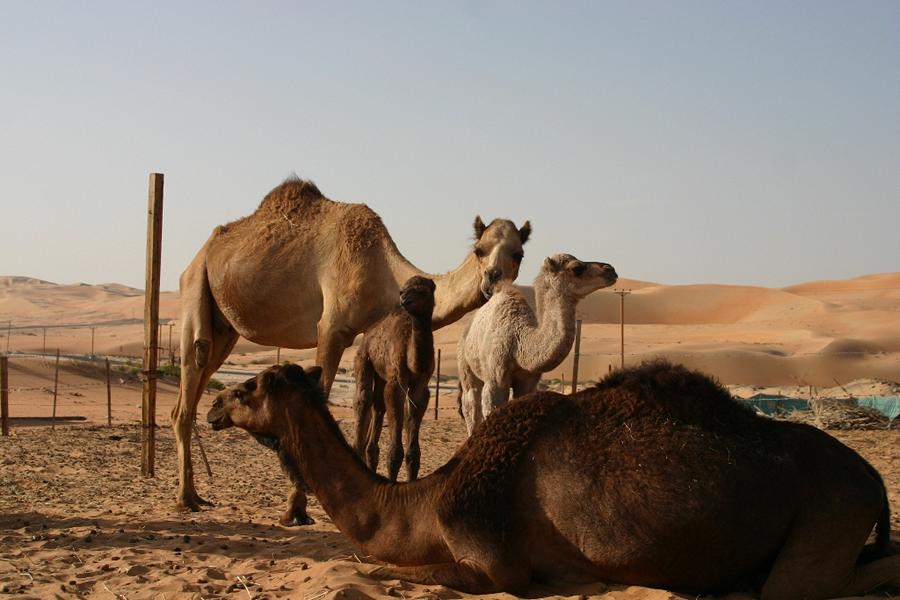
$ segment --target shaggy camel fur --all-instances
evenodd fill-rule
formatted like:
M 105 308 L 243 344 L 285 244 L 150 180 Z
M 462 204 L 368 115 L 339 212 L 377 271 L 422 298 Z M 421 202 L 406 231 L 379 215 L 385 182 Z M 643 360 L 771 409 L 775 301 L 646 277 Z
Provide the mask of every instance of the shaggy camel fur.
M 389 479 L 396 481 L 404 453 L 402 441 L 405 428 L 407 447 L 405 457 L 409 481 L 417 479 L 420 462 L 419 429 L 429 401 L 428 385 L 434 369 L 434 347 L 431 323 L 434 304 L 434 283 L 426 278 L 417 276 L 410 279 L 402 288 L 400 306 L 384 317 L 366 332 L 357 352 L 355 363 L 357 394 L 355 403 L 356 421 L 356 450 L 361 458 L 368 458 L 368 464 L 373 471 L 377 470 L 379 458 L 379 440 L 385 413 L 388 419 L 390 435 L 388 466 Z
M 814 599 L 856 595 L 883 584 L 900 585 L 900 556 L 882 557 L 889 545 L 890 517 L 885 487 L 878 473 L 855 452 L 816 428 L 760 417 L 731 398 L 725 389 L 704 375 L 662 362 L 612 373 L 596 387 L 568 396 L 539 391 L 502 407 L 482 423 L 448 463 L 415 483 L 393 483 L 372 472 L 348 445 L 325 404 L 319 385 L 320 369 L 305 371 L 294 365 L 271 367 L 252 379 L 219 393 L 207 417 L 214 429 L 236 426 L 267 439 L 278 449 L 281 460 L 300 471 L 337 527 L 365 554 L 400 566 L 382 566 L 371 573 L 376 577 L 450 586 L 470 593 L 523 592 L 533 580 L 560 586 L 601 579 L 699 593 L 726 591 L 753 581 L 762 581 L 762 600 Z M 874 525 L 875 544 L 863 548 Z
M 542 374 L 556 368 L 568 354 L 575 338 L 575 313 L 577 303 L 593 291 L 613 285 L 617 280 L 617 274 L 611 265 L 597 262 L 583 262 L 568 254 L 559 254 L 545 259 L 542 269 L 534 283 L 536 312 L 532 310 L 521 291 L 513 284 L 499 283 L 489 301 L 476 312 L 471 323 L 459 340 L 457 356 L 461 390 L 460 407 L 469 433 L 497 407 L 507 402 L 511 388 L 514 399 L 535 390 Z
M 216 229 L 181 276 L 182 327 L 181 344 L 182 369 L 179 399 L 172 413 L 179 467 L 178 507 L 197 511 L 204 502 L 195 490 L 190 448 L 191 427 L 204 386 L 230 353 L 239 336 L 261 344 L 287 348 L 316 348 L 316 364 L 323 366 L 323 388 L 328 395 L 343 351 L 356 337 L 395 307 L 400 286 L 414 275 L 428 276 L 436 283 L 433 327 L 443 327 L 484 303 L 496 281 L 516 279 L 531 225 L 527 222 L 518 230 L 511 221 L 498 219 L 486 226 L 478 216 L 474 221 L 474 248 L 456 270 L 438 276 L 426 275 L 401 255 L 378 215 L 365 205 L 338 203 L 325 198 L 313 183 L 290 179 L 270 192 L 252 215 Z M 306 518 L 301 505 L 293 510 L 300 521 Z

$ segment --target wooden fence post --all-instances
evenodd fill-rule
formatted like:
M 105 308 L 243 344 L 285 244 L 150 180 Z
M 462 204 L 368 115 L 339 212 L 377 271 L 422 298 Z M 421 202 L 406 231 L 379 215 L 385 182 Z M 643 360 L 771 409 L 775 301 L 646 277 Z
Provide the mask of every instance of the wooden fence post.
M 0 355 L 0 435 L 9 436 L 9 428 L 8 421 L 9 417 L 8 398 L 9 387 L 8 380 L 8 357 L 5 355 Z
M 578 370 L 580 354 L 580 343 L 582 320 L 578 319 L 575 324 L 575 341 L 574 345 L 573 368 L 571 392 L 573 394 L 577 391 L 578 377 Z
M 108 425 L 111 425 L 111 386 L 110 363 L 109 358 L 106 358 L 106 376 L 107 398 L 107 405 Z
M 441 351 L 440 347 L 437 351 L 436 372 L 437 373 L 436 380 L 436 390 L 434 412 L 434 419 L 437 420 L 438 418 L 440 388 Z
M 144 325 L 145 341 L 143 361 L 142 426 L 142 476 L 155 477 L 155 445 L 156 387 L 159 333 L 159 299 L 164 175 L 152 172 L 149 177 L 145 298 Z
M 55 428 L 55 423 L 57 403 L 59 373 L 60 351 L 58 347 L 56 354 L 55 372 L 54 381 L 53 403 L 52 410 L 51 428 Z

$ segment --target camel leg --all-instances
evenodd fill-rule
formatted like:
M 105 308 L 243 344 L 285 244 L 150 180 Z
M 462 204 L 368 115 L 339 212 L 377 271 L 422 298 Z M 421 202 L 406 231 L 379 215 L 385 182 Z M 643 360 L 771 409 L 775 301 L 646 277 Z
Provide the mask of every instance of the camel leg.
M 420 465 L 420 458 L 421 454 L 419 442 L 419 435 L 420 427 L 429 403 L 429 396 L 428 379 L 424 379 L 417 383 L 414 390 L 410 390 L 412 396 L 406 407 L 407 411 L 405 424 L 406 442 L 406 452 L 405 459 L 407 471 L 408 481 L 413 481 L 417 479 Z
M 496 385 L 491 382 L 485 382 L 482 389 L 481 398 L 481 406 L 483 419 L 487 419 L 491 412 L 497 408 L 507 403 L 510 389 L 508 386 Z
M 405 393 L 398 381 L 394 378 L 390 378 L 386 383 L 384 391 L 384 400 L 389 427 L 388 471 L 388 478 L 392 481 L 396 481 L 403 458 L 402 436 L 404 415 Z
M 209 339 L 199 339 L 195 337 L 194 322 L 189 318 L 184 322 L 182 336 L 182 369 L 178 402 L 173 409 L 172 418 L 179 464 L 179 490 L 177 504 L 179 510 L 199 511 L 201 505 L 212 505 L 199 496 L 195 489 L 191 456 L 191 434 L 199 402 L 209 380 L 231 352 L 239 336 L 231 327 L 218 331 L 212 331 Z
M 373 472 L 377 472 L 378 465 L 380 457 L 380 450 L 379 443 L 382 430 L 385 413 L 385 403 L 384 399 L 385 383 L 379 376 L 375 375 L 374 380 L 371 424 L 368 433 L 366 444 L 366 455 L 367 463 Z
M 330 324 L 335 321 L 333 317 L 323 315 L 317 326 L 316 364 L 322 368 L 321 383 L 326 399 L 329 395 L 344 351 L 352 342 L 356 333 L 343 331 Z
M 538 386 L 541 377 L 541 373 L 521 372 L 514 377 L 512 388 L 512 395 L 513 399 L 523 396 L 536 390 Z
M 286 510 L 278 521 L 284 526 L 293 526 L 314 524 L 316 522 L 306 513 L 307 499 L 302 482 L 296 481 L 288 501 L 288 505 Z
M 482 420 L 481 409 L 481 402 L 483 382 L 474 375 L 461 358 L 459 362 L 461 368 L 459 372 L 460 382 L 460 411 L 466 424 L 468 435 L 471 436 L 475 428 Z
M 355 365 L 356 389 L 356 396 L 354 405 L 356 416 L 356 426 L 355 449 L 360 458 L 365 459 L 366 444 L 369 438 L 372 415 L 372 410 L 374 375 L 374 369 L 362 351 L 357 357 Z
M 762 600 L 783 600 L 805 598 L 810 600 L 860 595 L 878 586 L 891 583 L 900 585 L 900 556 L 893 556 L 856 567 L 857 560 L 880 510 L 881 497 L 873 505 L 870 515 L 861 504 L 862 499 L 832 497 L 832 507 L 810 507 L 808 512 L 796 518 L 765 582 L 761 596 Z
M 487 567 L 471 559 L 463 559 L 457 562 L 442 563 L 414 566 L 390 566 L 378 567 L 368 574 L 377 579 L 397 579 L 425 585 L 442 585 L 471 594 L 483 594 L 503 592 L 524 592 L 530 582 L 530 573 L 525 563 L 502 565 L 497 564 Z

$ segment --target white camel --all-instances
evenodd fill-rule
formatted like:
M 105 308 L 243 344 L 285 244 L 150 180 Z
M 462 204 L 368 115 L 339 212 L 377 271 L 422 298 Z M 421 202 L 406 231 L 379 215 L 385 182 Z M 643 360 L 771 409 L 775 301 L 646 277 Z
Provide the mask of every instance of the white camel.
M 461 391 L 460 398 L 461 410 L 470 436 L 478 424 L 499 406 L 506 403 L 511 389 L 514 399 L 535 390 L 542 374 L 556 368 L 569 353 L 575 337 L 575 311 L 577 303 L 593 291 L 613 285 L 618 277 L 612 265 L 598 262 L 584 262 L 568 254 L 559 254 L 545 259 L 542 269 L 534 283 L 536 311 L 532 310 L 521 291 L 513 283 L 501 282 L 496 285 L 489 301 L 476 312 L 471 323 L 460 339 L 458 347 L 458 362 Z

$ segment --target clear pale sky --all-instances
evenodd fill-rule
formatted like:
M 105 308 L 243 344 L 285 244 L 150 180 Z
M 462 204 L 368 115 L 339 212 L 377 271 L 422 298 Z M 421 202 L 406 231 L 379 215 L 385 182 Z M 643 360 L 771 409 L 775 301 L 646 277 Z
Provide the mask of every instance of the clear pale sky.
M 456 266 L 468 250 L 473 216 L 530 219 L 534 229 L 519 282 L 531 282 L 544 256 L 562 251 L 614 264 L 622 276 L 668 283 L 745 283 L 771 286 L 900 270 L 900 2 L 327 2 L 59 2 L 6 0 L 0 4 L 0 275 L 26 275 L 63 283 L 122 283 L 143 288 L 148 172 L 166 174 L 162 288 L 177 289 L 177 277 L 215 226 L 252 212 L 264 194 L 292 172 L 313 180 L 332 199 L 367 203 L 381 215 L 402 252 L 422 269 L 441 273 Z

